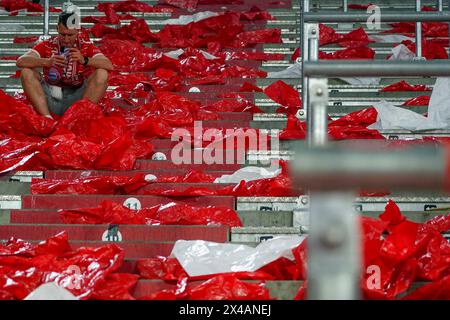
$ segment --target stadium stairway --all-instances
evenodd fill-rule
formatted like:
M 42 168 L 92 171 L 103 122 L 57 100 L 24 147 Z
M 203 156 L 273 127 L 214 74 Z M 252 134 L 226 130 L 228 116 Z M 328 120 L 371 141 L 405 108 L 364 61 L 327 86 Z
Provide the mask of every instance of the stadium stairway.
M 57 214 L 58 209 L 79 208 L 97 206 L 103 199 L 110 199 L 125 203 L 132 208 L 138 206 L 144 207 L 173 201 L 173 198 L 139 195 L 122 195 L 118 196 L 102 195 L 30 195 L 30 182 L 32 178 L 71 179 L 104 175 L 132 175 L 139 172 L 157 175 L 182 174 L 193 168 L 217 176 L 231 173 L 253 161 L 262 162 L 268 159 L 292 159 L 294 142 L 281 142 L 279 151 L 271 152 L 248 151 L 247 163 L 242 165 L 175 165 L 169 161 L 141 160 L 136 163 L 135 170 L 127 172 L 99 171 L 75 171 L 15 172 L 0 179 L 0 240 L 6 240 L 12 236 L 35 242 L 45 239 L 66 229 L 74 249 L 83 245 L 100 246 L 108 241 L 117 242 L 125 251 L 126 264 L 121 269 L 125 272 L 135 272 L 135 261 L 145 258 L 169 255 L 174 242 L 179 239 L 200 239 L 221 242 L 245 243 L 252 246 L 278 235 L 296 235 L 307 231 L 304 221 L 308 206 L 308 196 L 292 197 L 212 197 L 180 198 L 175 201 L 204 206 L 209 205 L 221 205 L 236 209 L 245 227 L 231 229 L 215 226 L 151 226 L 64 225 Z M 423 84 L 432 87 L 436 79 L 419 77 L 405 79 L 385 78 L 377 86 L 354 86 L 337 79 L 330 79 L 330 115 L 334 118 L 368 107 L 382 98 L 400 105 L 408 99 L 422 95 L 430 95 L 430 92 L 378 92 L 381 87 L 404 80 L 412 84 Z M 423 222 L 437 215 L 447 212 L 450 207 L 450 198 L 439 194 L 394 193 L 386 197 L 363 197 L 355 199 L 355 208 L 367 216 L 376 216 L 383 211 L 387 201 L 392 198 L 407 217 L 414 221 Z M 295 49 L 299 47 L 299 4 L 294 0 L 267 7 L 276 20 L 267 22 L 267 28 L 281 28 L 283 44 L 263 44 L 263 50 L 267 53 L 282 53 L 285 60 L 264 62 L 252 61 L 239 61 L 242 65 L 257 66 L 268 72 L 280 71 L 295 63 L 290 59 Z M 16 56 L 25 53 L 30 45 L 13 43 L 14 36 L 37 36 L 42 34 L 42 14 L 28 16 L 21 11 L 16 17 L 0 12 L 0 56 Z M 261 93 L 245 93 L 265 114 L 227 114 L 225 120 L 208 123 L 220 127 L 251 127 L 265 129 L 275 132 L 286 127 L 286 116 L 274 112 L 280 106 Z M 0 60 L 0 89 L 12 94 L 21 90 L 20 79 L 10 77 L 16 72 L 15 61 Z M 268 283 L 272 296 L 282 299 L 293 299 L 302 282 L 292 281 L 272 281 Z M 182 92 L 188 97 L 200 100 L 208 99 L 207 92 L 237 92 L 243 79 L 230 79 L 229 84 L 222 86 L 201 86 L 202 93 Z M 140 280 L 133 294 L 138 298 L 174 285 L 154 280 Z M 131 13 L 137 17 L 143 17 L 154 32 L 160 30 L 171 14 L 161 13 Z M 231 5 L 199 6 L 196 11 L 248 10 L 255 1 L 245 0 L 242 6 Z M 103 1 L 79 0 L 74 3 L 79 6 L 83 15 L 103 16 L 94 7 Z M 258 86 L 263 88 L 280 79 L 302 91 L 300 79 L 262 78 L 255 81 Z M 376 51 L 376 59 L 386 59 L 395 43 L 377 43 L 368 45 Z M 312 1 L 312 9 L 341 10 L 341 0 L 329 1 Z M 423 136 L 397 130 L 381 132 L 388 139 L 406 139 Z M 401 10 L 414 7 L 406 1 L 392 0 L 383 2 L 382 8 Z M 152 141 L 157 151 L 168 154 L 172 145 L 169 140 Z M 364 25 L 351 24 L 329 24 L 343 34 Z M 434 131 L 423 134 L 429 136 L 450 136 L 450 131 Z M 334 52 L 342 48 L 329 44 L 320 49 L 326 52 Z M 55 33 L 54 27 L 57 14 L 50 13 L 51 34 Z M 411 109 L 422 114 L 427 111 L 426 106 L 416 106 Z M 425 5 L 435 6 L 436 1 L 423 1 Z M 52 1 L 52 5 L 59 6 L 63 1 Z M 193 14 L 180 10 L 176 14 Z M 82 27 L 91 27 L 93 24 L 84 23 Z M 142 1 L 154 5 L 157 1 Z M 366 30 L 369 35 L 374 34 L 372 30 Z M 383 25 L 382 30 L 388 29 L 388 25 Z M 263 9 L 262 1 L 256 1 Z M 365 3 L 365 1 L 351 1 L 355 3 Z

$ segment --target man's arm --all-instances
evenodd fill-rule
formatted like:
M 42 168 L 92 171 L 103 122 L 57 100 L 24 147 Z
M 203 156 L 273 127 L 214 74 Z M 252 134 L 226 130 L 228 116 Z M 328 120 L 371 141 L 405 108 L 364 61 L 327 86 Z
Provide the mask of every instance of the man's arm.
M 53 56 L 50 58 L 40 58 L 34 51 L 30 51 L 22 56 L 16 61 L 16 66 L 19 68 L 29 68 L 31 69 L 45 67 L 50 67 L 54 65 L 57 66 L 63 67 L 66 59 L 62 56 Z
M 113 69 L 113 65 L 109 59 L 104 55 L 100 53 L 89 59 L 87 66 L 97 69 L 103 69 L 108 71 L 112 71 Z M 70 49 L 70 57 L 73 59 L 78 61 L 79 63 L 84 64 L 85 62 L 85 58 L 78 49 L 74 48 Z
M 114 68 L 112 63 L 107 57 L 102 54 L 100 54 L 90 59 L 89 58 L 88 66 L 98 69 L 104 69 L 108 71 L 112 71 Z

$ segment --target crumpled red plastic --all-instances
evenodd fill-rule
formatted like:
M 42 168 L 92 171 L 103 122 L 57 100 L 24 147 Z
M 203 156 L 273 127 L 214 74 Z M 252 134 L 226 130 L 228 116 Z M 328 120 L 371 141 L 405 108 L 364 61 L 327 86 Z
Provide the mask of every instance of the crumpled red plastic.
M 196 9 L 198 4 L 198 0 L 160 0 L 158 4 L 165 4 L 170 5 L 177 8 L 187 9 L 191 10 L 192 9 Z
M 117 12 L 145 12 L 149 13 L 154 12 L 172 12 L 175 10 L 168 8 L 158 7 L 154 7 L 144 2 L 139 1 L 135 0 L 125 0 L 127 1 L 111 2 L 98 3 L 97 7 L 98 10 L 104 12 L 108 12 L 109 8 Z
M 354 30 L 346 34 L 341 34 L 337 33 L 334 29 L 326 25 L 320 24 L 320 46 L 336 43 L 343 47 L 350 48 L 355 48 L 366 47 L 370 43 L 375 41 L 370 40 L 366 32 L 362 27 Z
M 26 12 L 44 12 L 44 9 L 42 5 L 38 3 L 34 3 L 24 0 L 1 0 L 0 4 L 0 8 L 1 7 L 5 8 L 5 10 L 9 11 L 11 16 L 13 16 L 17 15 L 19 10 L 23 10 L 24 9 L 28 11 Z M 52 6 L 50 6 L 49 11 L 52 12 L 60 12 L 63 11 Z
M 287 123 L 286 128 L 282 130 L 279 134 L 279 139 L 282 140 L 298 140 L 305 139 L 306 137 L 307 131 L 306 122 L 302 121 L 299 121 L 295 115 L 288 115 Z
M 193 47 L 198 48 L 203 47 L 214 48 L 213 52 L 218 52 L 223 48 L 229 47 L 234 48 L 240 48 L 259 43 L 281 43 L 281 29 L 263 29 L 248 31 L 244 31 L 244 25 L 240 22 L 241 14 L 233 12 L 227 12 L 222 14 L 185 25 L 167 25 L 158 33 L 159 41 L 161 47 L 180 48 L 186 48 Z
M 348 9 L 357 10 L 366 10 L 371 6 L 374 4 L 370 3 L 368 4 L 348 4 Z
M 114 28 L 106 26 L 100 23 L 96 23 L 89 31 L 93 36 L 99 38 L 103 38 L 103 40 L 113 39 L 128 40 L 133 40 L 139 43 L 151 42 L 155 42 L 157 40 L 157 36 L 151 31 L 147 24 L 145 20 L 141 18 L 132 21 L 129 25 L 125 25 L 119 28 Z
M 413 91 L 431 91 L 433 90 L 425 85 L 412 85 L 403 80 L 400 80 L 402 81 L 387 86 L 381 89 L 380 88 L 380 92 L 394 92 Z
M 403 103 L 402 106 L 428 106 L 428 105 L 430 101 L 430 96 L 421 95 L 421 96 L 416 97 L 408 100 Z
M 17 44 L 26 43 L 33 43 L 39 40 L 39 36 L 26 36 L 22 37 L 18 36 L 15 36 L 13 40 L 13 43 Z
M 106 279 L 121 266 L 125 254 L 118 246 L 111 244 L 96 248 L 83 247 L 76 250 L 71 250 L 66 231 L 57 235 L 37 244 L 32 244 L 12 237 L 5 245 L 0 245 L 0 299 L 23 299 L 40 285 L 49 282 L 54 282 L 58 285 L 65 288 L 81 300 L 89 299 L 96 295 L 105 297 L 115 295 L 110 285 L 105 285 Z M 117 276 L 113 276 L 113 279 L 118 280 Z
M 146 175 L 142 173 L 138 173 L 131 177 L 125 176 L 103 176 L 83 178 L 68 180 L 59 180 L 34 178 L 31 183 L 30 190 L 31 194 L 134 194 L 138 193 L 141 188 L 152 183 L 213 183 L 216 178 L 214 176 L 195 170 L 189 170 L 186 174 L 180 175 L 158 177 L 154 180 L 146 181 Z
M 300 97 L 299 92 L 283 81 L 279 80 L 270 85 L 264 89 L 264 93 L 270 98 L 274 101 L 283 106 L 277 110 L 277 113 L 283 113 L 295 115 L 302 106 Z
M 179 281 L 177 285 L 177 289 L 165 290 L 155 293 L 149 296 L 143 297 L 140 299 L 147 300 L 175 300 L 179 299 L 188 300 L 270 300 L 269 290 L 266 288 L 264 283 L 250 283 L 242 281 L 233 276 L 227 275 L 220 275 L 192 288 L 187 285 L 187 280 L 182 278 Z
M 375 52 L 373 49 L 365 47 L 360 47 L 362 48 L 348 48 L 331 53 L 327 53 L 320 51 L 319 54 L 319 59 L 324 60 L 331 60 L 348 59 L 352 60 L 353 59 L 357 60 L 361 59 L 365 60 L 368 59 L 372 60 L 375 56 Z
M 355 111 L 329 123 L 328 126 L 328 132 L 330 139 L 338 140 L 347 139 L 386 139 L 376 130 L 367 129 L 368 126 L 376 122 L 377 118 L 377 111 L 374 107 L 356 111 Z M 289 115 L 286 128 L 280 132 L 279 136 L 280 140 L 289 140 L 304 139 L 306 136 L 306 122 L 298 120 L 294 115 Z
M 99 207 L 68 210 L 58 212 L 65 224 L 122 224 L 145 225 L 223 225 L 231 227 L 242 227 L 243 225 L 237 213 L 232 208 L 210 206 L 204 207 L 195 207 L 183 204 L 172 203 L 145 208 L 138 210 L 133 210 L 119 204 L 105 199 Z
M 448 55 L 444 45 L 438 41 L 432 40 L 423 39 L 422 42 L 422 56 L 426 58 L 427 60 L 442 59 L 448 59 Z M 415 53 L 416 53 L 416 43 L 410 40 L 406 40 L 401 43 L 405 45 L 406 45 L 408 49 Z
M 0 91 L 0 132 L 7 134 L 16 134 L 19 132 L 28 135 L 33 135 L 43 137 L 48 136 L 54 129 L 55 125 L 55 121 L 51 119 L 43 117 L 35 112 L 33 108 L 18 101 L 1 90 Z
M 246 82 L 243 83 L 240 89 L 240 92 L 263 92 L 263 90 L 255 85 L 246 81 Z
M 31 184 L 30 190 L 31 194 L 131 194 L 144 186 L 148 185 L 148 183 L 145 179 L 145 174 L 137 174 L 131 177 L 123 176 L 105 176 L 89 178 L 85 178 L 70 180 L 63 180 L 41 179 L 33 178 Z

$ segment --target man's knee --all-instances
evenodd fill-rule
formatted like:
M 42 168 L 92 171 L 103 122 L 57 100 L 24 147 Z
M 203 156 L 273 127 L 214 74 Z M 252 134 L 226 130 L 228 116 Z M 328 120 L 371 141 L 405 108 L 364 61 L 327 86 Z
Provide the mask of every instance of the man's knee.
M 108 71 L 107 71 L 103 69 L 98 69 L 96 70 L 95 70 L 91 77 L 91 81 L 93 81 L 96 86 L 107 86 L 108 82 Z
M 39 74 L 34 69 L 28 68 L 22 68 L 21 71 L 20 77 L 22 81 L 24 81 L 28 82 L 34 80 L 39 80 Z

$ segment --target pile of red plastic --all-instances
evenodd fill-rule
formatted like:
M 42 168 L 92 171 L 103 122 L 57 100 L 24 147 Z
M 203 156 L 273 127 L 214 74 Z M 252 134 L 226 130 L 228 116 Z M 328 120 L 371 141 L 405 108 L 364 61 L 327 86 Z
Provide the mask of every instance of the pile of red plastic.
M 377 288 L 373 282 L 373 272 L 363 273 L 361 280 L 361 286 L 365 299 L 389 299 L 400 298 L 416 281 L 425 281 L 432 282 L 402 298 L 407 299 L 448 299 L 450 291 L 448 276 L 450 269 L 450 245 L 441 233 L 450 229 L 450 218 L 446 216 L 439 216 L 423 224 L 411 222 L 401 215 L 400 210 L 394 202 L 390 201 L 387 205 L 384 213 L 377 219 L 362 217 L 361 221 L 365 270 L 376 265 L 380 271 L 380 282 Z M 229 273 L 224 275 L 245 280 L 307 280 L 306 264 L 307 250 L 307 241 L 303 241 L 298 247 L 292 250 L 295 260 L 283 258 L 276 260 L 255 272 L 243 272 Z M 208 279 L 223 275 L 209 275 L 193 277 L 189 277 L 175 258 L 167 258 L 160 257 L 140 261 L 137 266 L 141 276 L 148 279 L 159 279 L 167 281 L 196 281 Z M 306 284 L 296 298 L 304 298 Z M 164 299 L 163 294 L 155 296 Z
M 124 255 L 123 250 L 116 245 L 111 244 L 96 248 L 83 247 L 73 251 L 69 244 L 67 234 L 63 232 L 38 244 L 32 244 L 19 239 L 12 238 L 4 245 L 0 245 L 0 300 L 24 299 L 41 284 L 52 282 L 68 290 L 79 299 L 108 300 L 123 300 L 134 299 L 129 292 L 137 282 L 139 275 L 115 273 L 123 263 Z
M 385 139 L 377 130 L 367 129 L 368 126 L 376 122 L 377 118 L 377 111 L 374 107 L 353 112 L 336 120 L 330 122 L 328 126 L 328 132 L 330 139 L 336 140 L 351 139 Z M 289 116 L 288 119 L 286 128 L 280 132 L 279 137 L 282 140 L 290 140 L 305 139 L 306 135 L 306 122 L 298 120 L 295 116 Z
M 44 9 L 42 5 L 38 3 L 34 3 L 29 1 L 23 0 L 1 0 L 0 3 L 0 7 L 2 7 L 6 10 L 9 11 L 11 16 L 17 15 L 19 10 L 25 10 L 28 12 L 44 12 Z M 57 8 L 51 6 L 50 8 L 50 12 L 61 12 L 61 9 L 55 9 Z
M 84 100 L 75 103 L 58 122 L 38 115 L 33 109 L 0 91 L 1 96 L 0 127 L 1 141 L 0 172 L 3 173 L 14 170 L 40 170 L 61 168 L 82 169 L 98 169 L 129 170 L 133 168 L 136 159 L 149 157 L 154 149 L 151 144 L 143 140 L 136 139 L 122 116 L 105 115 L 99 106 Z
M 166 204 L 138 210 L 132 210 L 120 204 L 105 200 L 99 207 L 82 209 L 61 211 L 59 213 L 64 223 L 71 224 L 122 224 L 145 225 L 225 225 L 231 227 L 243 227 L 242 223 L 236 212 L 231 208 L 209 206 L 207 207 L 196 207 L 175 203 Z

